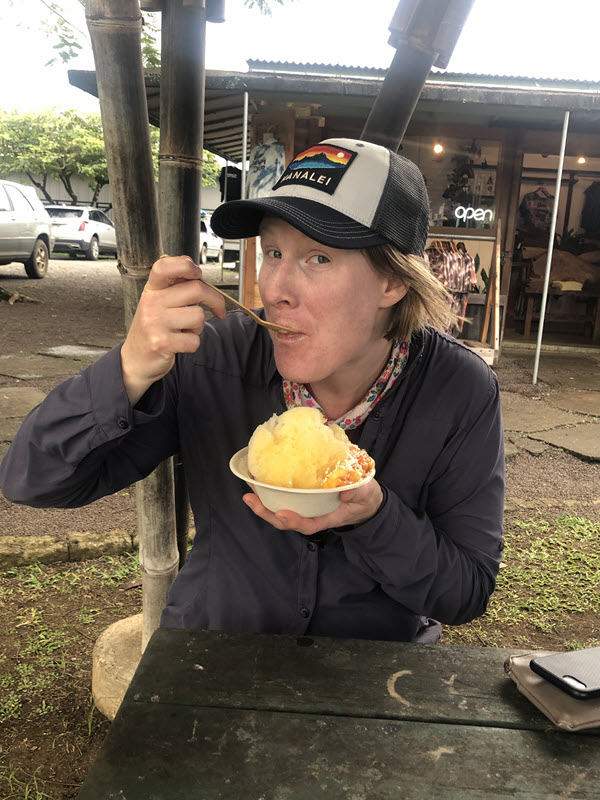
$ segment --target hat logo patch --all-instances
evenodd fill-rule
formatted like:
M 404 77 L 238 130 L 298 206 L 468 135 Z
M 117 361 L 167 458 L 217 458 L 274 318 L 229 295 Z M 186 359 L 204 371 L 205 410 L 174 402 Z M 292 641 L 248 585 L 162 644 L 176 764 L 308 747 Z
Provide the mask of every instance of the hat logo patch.
M 273 191 L 286 184 L 306 185 L 329 194 L 333 194 L 343 176 L 357 154 L 346 149 L 328 145 L 317 145 L 297 155 L 288 166 L 277 183 L 273 187 Z

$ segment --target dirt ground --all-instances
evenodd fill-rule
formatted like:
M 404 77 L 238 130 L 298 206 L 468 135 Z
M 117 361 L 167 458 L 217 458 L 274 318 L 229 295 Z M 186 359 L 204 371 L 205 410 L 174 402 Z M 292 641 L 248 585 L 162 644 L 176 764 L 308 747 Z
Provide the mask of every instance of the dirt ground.
M 94 640 L 110 623 L 140 611 L 141 591 L 132 585 L 138 573 L 134 554 L 74 564 L 70 563 L 12 569 L 0 576 L 0 798 L 47 798 L 61 800 L 75 797 L 110 725 L 94 708 L 91 697 L 91 657 Z M 36 351 L 52 345 L 109 341 L 124 331 L 120 280 L 114 262 L 53 261 L 45 281 L 26 281 L 21 267 L 0 267 L 0 286 L 42 298 L 43 304 L 0 303 L 0 328 L 3 332 L 3 353 Z M 573 519 L 582 517 L 582 559 L 598 560 L 596 526 L 600 521 L 600 507 L 594 503 L 600 483 L 600 465 L 582 461 L 555 448 L 538 457 L 523 453 L 507 462 L 507 530 L 513 531 L 516 548 L 527 518 L 540 530 L 560 513 L 561 502 Z M 37 510 L 14 506 L 0 497 L 0 532 L 29 536 L 42 532 L 60 539 L 69 531 L 105 531 L 117 528 L 135 532 L 135 494 L 133 489 L 79 510 Z M 568 643 L 600 640 L 599 616 L 583 606 L 570 613 L 568 634 L 554 623 L 545 626 L 526 619 L 503 628 L 502 619 L 485 622 L 472 633 L 449 633 L 446 642 L 493 645 L 555 649 Z M 507 357 L 502 358 L 497 370 L 502 390 L 528 398 L 553 391 L 541 382 L 533 388 L 530 375 Z M 47 392 L 56 379 L 27 382 Z M 18 385 L 16 379 L 0 378 L 0 387 Z M 593 591 L 600 589 L 597 566 Z

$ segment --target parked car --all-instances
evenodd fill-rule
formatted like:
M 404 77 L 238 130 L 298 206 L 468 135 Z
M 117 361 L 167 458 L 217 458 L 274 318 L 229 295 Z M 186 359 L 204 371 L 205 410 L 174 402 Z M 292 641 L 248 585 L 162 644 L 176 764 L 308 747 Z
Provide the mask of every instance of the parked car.
M 206 264 L 209 257 L 216 258 L 220 261 L 222 253 L 223 240 L 214 233 L 210 225 L 210 218 L 204 211 L 201 220 L 200 243 L 200 264 Z
M 54 245 L 54 238 L 52 222 L 46 210 L 37 196 L 34 188 L 0 179 L 0 264 L 5 265 L 14 262 L 24 263 L 26 273 L 29 278 L 39 279 L 44 277 L 48 270 L 49 255 Z
M 47 210 L 53 222 L 56 241 L 54 251 L 69 253 L 73 259 L 79 254 L 83 254 L 89 260 L 96 261 L 101 253 L 116 255 L 117 250 L 114 224 L 107 215 L 98 209 L 90 207 L 66 205 L 47 205 Z

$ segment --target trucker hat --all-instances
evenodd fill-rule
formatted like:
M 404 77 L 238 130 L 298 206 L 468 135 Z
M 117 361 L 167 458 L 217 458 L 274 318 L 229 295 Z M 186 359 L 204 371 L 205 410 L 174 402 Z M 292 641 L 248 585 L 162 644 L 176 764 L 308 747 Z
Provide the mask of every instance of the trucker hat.
M 216 208 L 212 215 L 211 226 L 216 234 L 226 239 L 246 238 L 258 235 L 260 222 L 266 214 L 281 218 L 311 238 L 325 245 L 341 249 L 359 249 L 385 243 L 393 244 L 404 254 L 423 255 L 429 224 L 429 202 L 423 177 L 416 164 L 385 147 L 368 142 L 345 138 L 336 138 L 322 141 L 295 156 L 271 190 L 265 196 L 226 202 Z

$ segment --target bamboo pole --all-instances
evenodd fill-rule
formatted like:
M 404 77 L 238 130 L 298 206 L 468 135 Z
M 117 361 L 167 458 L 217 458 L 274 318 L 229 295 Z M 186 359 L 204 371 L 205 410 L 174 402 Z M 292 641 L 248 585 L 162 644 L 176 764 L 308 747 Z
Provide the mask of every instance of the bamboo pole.
M 118 247 L 118 266 L 123 283 L 126 325 L 129 326 L 152 264 L 162 252 L 141 52 L 141 16 L 138 0 L 86 0 L 86 17 L 93 47 Z M 142 651 L 159 623 L 160 613 L 164 606 L 168 589 L 177 572 L 178 560 L 175 542 L 175 519 L 172 463 L 170 459 L 158 467 L 152 475 L 137 484 L 136 488 L 143 595 Z
M 396 50 L 391 63 L 361 134 L 361 139 L 382 145 L 396 151 L 401 142 L 428 75 L 432 66 L 446 68 L 474 0 L 400 0 L 389 27 L 391 36 L 389 42 Z
M 204 81 L 206 10 L 201 0 L 166 0 L 162 15 L 159 173 L 159 214 L 164 250 L 171 255 L 188 255 L 198 264 L 200 240 L 205 79 Z M 177 456 L 173 460 L 175 493 L 176 539 L 179 556 L 178 563 L 180 569 L 186 559 L 189 523 L 189 500 L 181 458 Z

